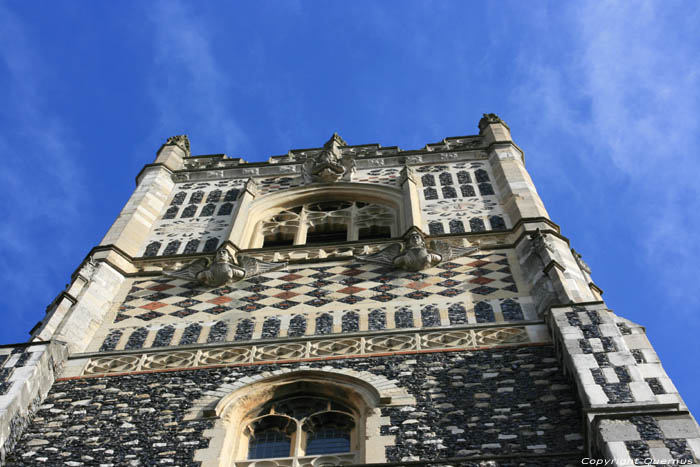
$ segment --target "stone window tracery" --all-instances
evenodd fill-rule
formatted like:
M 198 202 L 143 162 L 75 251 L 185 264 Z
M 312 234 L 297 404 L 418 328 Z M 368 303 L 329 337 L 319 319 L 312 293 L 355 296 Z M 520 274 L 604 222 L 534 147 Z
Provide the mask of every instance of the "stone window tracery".
M 244 445 L 237 456 L 240 460 L 235 463 L 239 466 L 248 466 L 257 464 L 263 459 L 265 465 L 303 466 L 314 465 L 319 458 L 310 456 L 340 456 L 349 460 L 353 460 L 358 449 L 359 438 L 357 434 L 358 417 L 354 410 L 346 405 L 325 397 L 318 397 L 301 394 L 268 403 L 254 413 L 243 429 Z
M 309 203 L 284 209 L 275 213 L 260 221 L 258 245 L 265 247 L 298 245 L 320 243 L 340 242 L 369 239 L 390 238 L 397 235 L 397 218 L 394 210 L 385 205 L 356 201 L 326 201 Z

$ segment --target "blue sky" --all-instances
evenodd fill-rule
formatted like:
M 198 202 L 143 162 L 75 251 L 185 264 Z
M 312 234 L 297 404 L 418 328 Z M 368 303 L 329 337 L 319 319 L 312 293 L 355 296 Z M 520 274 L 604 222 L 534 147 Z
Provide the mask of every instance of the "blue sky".
M 3 286 L 0 305 L 5 317 L 0 342 L 22 342 L 89 250 L 98 243 L 134 188 L 134 177 L 169 135 L 188 133 L 195 154 L 223 153 L 255 162 L 297 148 L 319 146 L 336 130 L 351 144 L 373 143 L 413 150 L 446 137 L 477 133 L 477 122 L 483 112 L 496 112 L 509 123 L 516 143 L 525 150 L 527 166 L 552 217 L 588 263 L 610 309 L 645 326 L 665 366 L 692 410 L 700 414 L 700 327 L 698 287 L 700 248 L 699 118 L 700 98 L 700 5 L 696 2 L 389 2 L 201 2 L 103 2 L 7 1 L 0 3 L 0 137 L 1 170 L 0 279 Z

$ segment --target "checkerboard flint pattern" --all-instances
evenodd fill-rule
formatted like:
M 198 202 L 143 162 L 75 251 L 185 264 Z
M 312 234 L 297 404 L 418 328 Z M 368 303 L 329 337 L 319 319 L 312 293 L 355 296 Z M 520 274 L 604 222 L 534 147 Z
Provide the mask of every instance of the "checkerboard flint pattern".
M 411 302 L 452 298 L 468 295 L 481 299 L 497 294 L 501 297 L 515 297 L 518 290 L 505 254 L 496 253 L 485 255 L 474 255 L 455 259 L 422 272 L 411 273 L 376 264 L 362 263 L 295 268 L 273 272 L 214 289 L 209 289 L 185 280 L 162 278 L 136 281 L 119 309 L 115 322 L 133 318 L 148 321 L 167 315 L 173 317 L 187 317 L 196 313 L 214 316 L 230 311 L 252 312 L 265 309 L 272 311 L 288 310 L 295 312 L 303 309 L 321 311 L 334 309 L 340 306 L 379 306 L 384 303 Z

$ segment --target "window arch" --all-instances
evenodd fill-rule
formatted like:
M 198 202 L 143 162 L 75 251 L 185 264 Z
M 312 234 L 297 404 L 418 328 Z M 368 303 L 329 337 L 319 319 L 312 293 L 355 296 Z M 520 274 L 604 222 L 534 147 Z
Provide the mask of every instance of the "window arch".
M 325 367 L 321 369 L 280 368 L 272 374 L 268 372 L 259 373 L 234 381 L 224 381 L 193 403 L 184 416 L 185 421 L 215 416 L 213 426 L 204 433 L 207 443 L 195 452 L 195 460 L 200 460 L 203 467 L 320 467 L 324 465 L 343 465 L 387 462 L 385 447 L 396 442 L 393 434 L 379 429 L 386 424 L 382 407 L 416 405 L 416 400 L 400 382 L 377 374 L 345 368 Z M 249 459 L 251 435 L 258 426 L 252 422 L 265 415 L 287 416 L 296 420 L 296 412 L 280 407 L 280 403 L 298 397 L 326 400 L 326 405 L 306 417 L 310 424 L 299 428 L 299 442 L 304 441 L 303 451 L 294 451 L 293 457 Z M 329 453 L 331 443 L 323 440 L 342 438 L 334 446 L 342 443 L 340 450 L 347 446 L 347 430 L 350 431 L 350 452 Z M 295 435 L 284 429 L 286 425 L 277 424 L 280 434 L 291 437 Z M 346 423 L 347 418 L 333 413 L 326 420 L 326 412 L 342 413 L 352 418 L 350 426 Z M 346 430 L 343 436 L 335 437 L 332 429 Z M 317 451 L 319 441 L 323 447 L 325 454 L 308 454 Z M 293 440 L 291 439 L 288 453 L 292 454 Z M 270 431 L 275 431 L 272 419 Z M 308 431 L 316 433 L 309 438 Z M 274 440 L 275 435 L 267 435 Z
M 227 427 L 218 467 L 309 467 L 319 465 L 343 465 L 363 463 L 368 460 L 365 444 L 372 444 L 367 441 L 366 428 L 369 419 L 375 424 L 381 397 L 373 385 L 348 375 L 315 371 L 296 371 L 291 374 L 262 380 L 251 385 L 247 385 L 220 400 L 215 410 Z
M 270 193 L 243 202 L 240 215 L 246 216 L 245 224 L 231 230 L 230 241 L 248 248 L 274 247 L 298 245 L 307 245 L 398 237 L 405 229 L 416 221 L 414 212 L 406 204 L 402 189 L 374 184 L 343 183 L 339 182 L 330 187 L 311 185 Z
M 257 245 L 264 247 L 273 246 L 282 246 L 351 241 L 356 240 L 390 238 L 398 235 L 397 217 L 395 211 L 388 206 L 376 203 L 359 201 L 340 200 L 336 201 L 321 201 L 306 203 L 275 212 L 259 221 Z

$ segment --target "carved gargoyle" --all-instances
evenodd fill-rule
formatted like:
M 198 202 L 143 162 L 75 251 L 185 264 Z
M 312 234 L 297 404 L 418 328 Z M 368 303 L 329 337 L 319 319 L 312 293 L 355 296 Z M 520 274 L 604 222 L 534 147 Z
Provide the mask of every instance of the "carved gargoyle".
M 470 254 L 478 249 L 473 247 L 467 248 L 454 246 L 446 242 L 436 240 L 431 242 L 428 248 L 422 235 L 419 231 L 415 230 L 408 234 L 403 244 L 393 244 L 372 255 L 360 255 L 356 258 L 362 261 L 389 265 L 403 270 L 415 272 L 432 267 L 442 262 Z
M 179 270 L 163 273 L 167 276 L 199 282 L 204 285 L 212 287 L 217 287 L 268 272 L 286 267 L 287 263 L 264 262 L 251 257 L 242 255 L 238 257 L 238 261 L 224 247 L 217 251 L 213 262 L 205 258 L 198 259 Z
M 340 180 L 351 180 L 354 169 L 354 158 L 350 155 L 343 156 L 340 147 L 346 146 L 345 141 L 335 132 L 330 140 L 324 144 L 323 150 L 317 155 L 306 160 L 302 168 L 302 172 L 305 183 L 329 183 L 336 182 Z
M 191 154 L 190 149 L 190 143 L 187 135 L 177 135 L 168 138 L 165 145 L 173 145 L 177 146 L 182 149 L 185 153 L 188 158 Z

